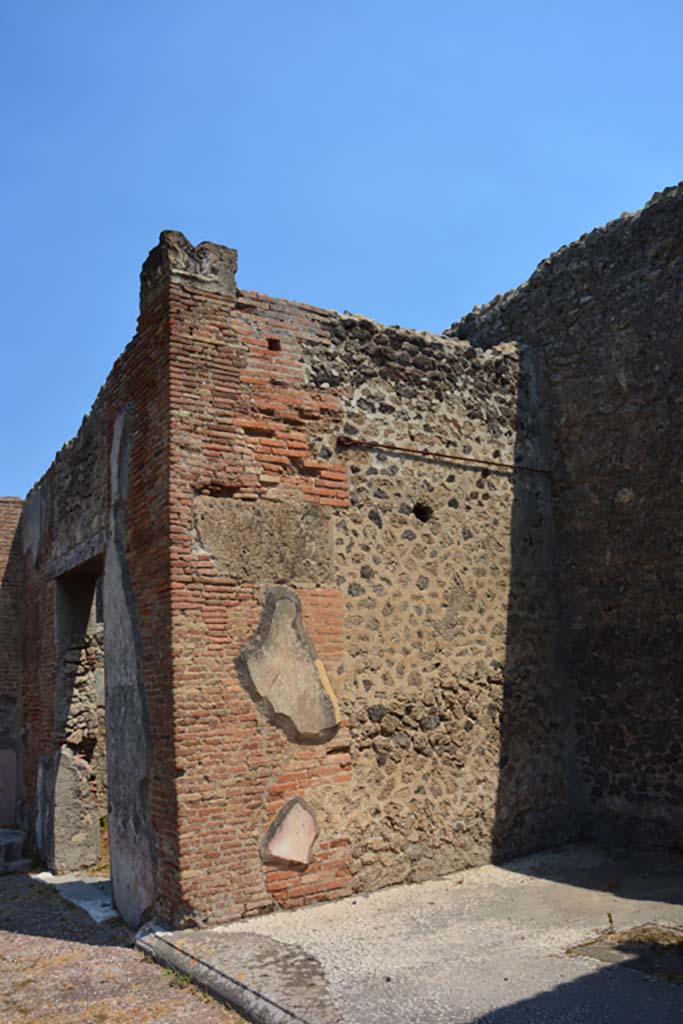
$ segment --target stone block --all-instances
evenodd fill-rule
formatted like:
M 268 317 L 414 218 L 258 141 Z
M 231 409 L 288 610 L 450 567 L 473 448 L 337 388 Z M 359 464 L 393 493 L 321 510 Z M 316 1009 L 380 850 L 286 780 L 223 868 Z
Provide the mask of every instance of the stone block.
M 88 764 L 64 745 L 57 758 L 54 795 L 54 839 L 52 867 L 58 872 L 63 873 L 94 865 L 99 858 L 99 824 L 97 803 L 90 786 L 90 770 Z

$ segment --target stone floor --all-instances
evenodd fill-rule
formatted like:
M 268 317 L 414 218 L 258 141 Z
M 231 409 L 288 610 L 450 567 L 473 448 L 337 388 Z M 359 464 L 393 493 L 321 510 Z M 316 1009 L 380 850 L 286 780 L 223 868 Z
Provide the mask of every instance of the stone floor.
M 4 1024 L 198 1024 L 237 1024 L 240 1018 L 208 997 L 198 993 L 183 979 L 146 960 L 131 946 L 132 936 L 120 925 L 95 924 L 85 912 L 67 903 L 53 891 L 30 881 L 26 876 L 9 875 L 0 878 L 0 1021 Z
M 607 855 L 586 847 L 553 854 L 542 854 L 501 867 L 488 866 L 422 884 L 392 888 L 364 897 L 239 922 L 217 929 L 159 933 L 143 940 L 156 957 L 196 976 L 241 1007 L 259 1024 L 476 1024 L 683 1024 L 683 978 L 663 980 L 637 969 L 646 966 L 636 944 L 628 943 L 615 963 L 580 947 L 613 928 L 618 935 L 647 924 L 683 929 L 683 860 L 649 854 Z

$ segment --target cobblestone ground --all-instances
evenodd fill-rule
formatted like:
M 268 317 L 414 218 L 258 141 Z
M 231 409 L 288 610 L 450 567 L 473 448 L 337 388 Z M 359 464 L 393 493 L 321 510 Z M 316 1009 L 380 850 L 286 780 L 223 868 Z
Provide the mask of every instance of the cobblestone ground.
M 191 1024 L 242 1024 L 241 1018 L 193 988 L 183 979 L 144 959 L 131 945 L 132 937 L 121 925 L 94 925 L 86 914 L 24 876 L 0 877 L 0 1021 L 4 1024 Z

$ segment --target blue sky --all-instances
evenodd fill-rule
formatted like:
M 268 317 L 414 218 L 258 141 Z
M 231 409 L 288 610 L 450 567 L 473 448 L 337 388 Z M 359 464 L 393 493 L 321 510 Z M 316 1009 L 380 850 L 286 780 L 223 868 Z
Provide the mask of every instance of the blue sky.
M 4 242 L 0 256 L 4 317 L 2 339 L 3 402 L 0 408 L 0 494 L 24 495 L 76 428 L 135 327 L 139 267 L 163 228 L 181 229 L 193 243 L 208 239 L 238 248 L 240 287 L 364 314 L 391 324 L 441 330 L 472 307 L 521 282 L 547 253 L 682 178 L 683 6 L 679 0 L 452 2 L 212 2 L 27 2 L 3 6 L 0 18 L 5 155 L 0 165 Z

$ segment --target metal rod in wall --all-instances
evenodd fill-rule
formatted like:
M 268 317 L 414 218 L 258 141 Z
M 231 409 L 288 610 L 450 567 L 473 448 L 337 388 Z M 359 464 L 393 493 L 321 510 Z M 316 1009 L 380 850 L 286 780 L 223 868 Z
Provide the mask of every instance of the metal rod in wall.
M 438 452 L 413 448 L 354 438 L 347 435 L 339 435 L 336 443 L 342 448 L 349 448 L 354 447 L 366 449 L 373 449 L 456 463 L 466 462 L 471 464 L 488 466 L 518 472 L 526 472 L 547 475 L 551 475 L 551 471 L 548 469 L 466 456 L 460 454 L 448 452 Z

